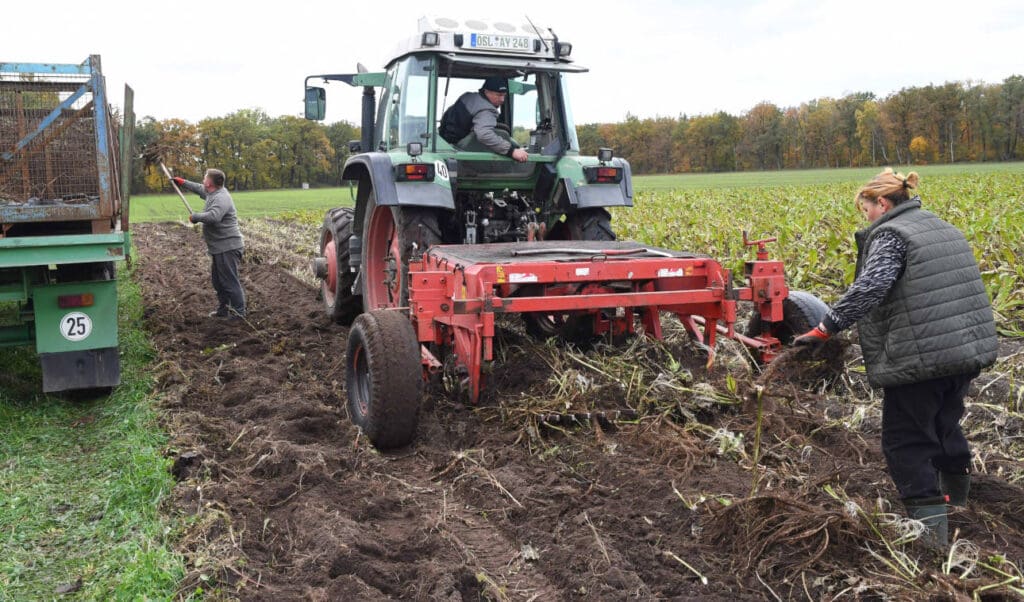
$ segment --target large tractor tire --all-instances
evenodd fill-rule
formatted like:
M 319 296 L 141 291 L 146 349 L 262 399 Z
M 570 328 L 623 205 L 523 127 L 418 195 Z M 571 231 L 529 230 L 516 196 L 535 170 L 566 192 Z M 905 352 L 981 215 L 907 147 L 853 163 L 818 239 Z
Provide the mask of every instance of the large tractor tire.
M 376 310 L 358 315 L 351 328 L 348 339 L 346 361 L 346 383 L 349 412 L 352 420 L 378 449 L 387 449 L 405 446 L 414 438 L 423 386 L 420 346 L 413 325 L 403 311 Z
M 770 333 L 784 345 L 790 345 L 794 337 L 798 336 L 818 325 L 829 308 L 826 304 L 811 293 L 800 291 L 790 291 L 788 296 L 783 302 L 783 320 L 773 324 L 770 328 Z M 746 331 L 747 336 L 758 336 L 762 334 L 763 328 L 760 314 L 755 311 L 748 323 Z
M 592 342 L 595 338 L 593 331 L 593 318 L 588 314 L 583 313 L 558 315 L 538 312 L 522 314 L 527 334 L 540 341 L 555 337 L 564 341 L 584 346 Z M 564 223 L 559 225 L 563 228 L 562 234 L 570 240 L 603 241 L 613 241 L 617 239 L 611 226 L 611 216 L 604 208 L 582 210 L 567 215 Z M 528 295 L 538 293 L 525 289 L 521 294 Z
M 320 234 L 319 245 L 319 254 L 327 259 L 327 277 L 321 280 L 321 291 L 326 313 L 331 319 L 340 324 L 350 325 L 362 311 L 362 297 L 353 293 L 352 289 L 357 275 L 350 270 L 350 252 L 349 241 L 353 234 L 354 209 L 345 207 L 332 209 L 325 215 Z
M 442 242 L 437 210 L 423 207 L 377 206 L 372 190 L 368 199 L 364 218 L 363 241 L 363 309 L 368 312 L 376 309 L 408 306 L 408 266 L 410 259 L 423 253 L 431 246 Z
M 616 236 L 611 226 L 611 217 L 607 210 L 599 208 L 581 210 L 566 216 L 565 222 L 570 240 L 601 241 L 616 241 Z

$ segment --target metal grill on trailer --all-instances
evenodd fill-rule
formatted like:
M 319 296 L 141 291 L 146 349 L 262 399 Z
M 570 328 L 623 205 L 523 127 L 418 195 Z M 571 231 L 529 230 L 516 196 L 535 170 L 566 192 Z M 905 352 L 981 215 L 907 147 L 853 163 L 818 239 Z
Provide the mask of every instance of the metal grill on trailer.
M 97 232 L 111 231 L 116 224 L 107 225 L 120 209 L 120 175 L 118 165 L 116 132 L 109 109 L 98 55 L 78 65 L 22 63 L 0 63 L 0 218 L 4 235 L 18 223 L 73 221 L 94 221 L 89 230 Z

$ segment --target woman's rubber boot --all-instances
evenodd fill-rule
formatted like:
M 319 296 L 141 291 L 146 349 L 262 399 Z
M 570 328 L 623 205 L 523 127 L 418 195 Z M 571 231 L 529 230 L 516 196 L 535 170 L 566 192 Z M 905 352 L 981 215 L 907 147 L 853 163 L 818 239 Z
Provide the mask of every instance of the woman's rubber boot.
M 970 489 L 971 479 L 970 474 L 956 474 L 939 472 L 939 482 L 940 490 L 948 497 L 950 506 L 966 506 Z
M 912 498 L 903 500 L 909 517 L 921 521 L 926 529 L 918 540 L 927 547 L 942 552 L 948 547 L 948 536 L 947 495 L 924 498 Z

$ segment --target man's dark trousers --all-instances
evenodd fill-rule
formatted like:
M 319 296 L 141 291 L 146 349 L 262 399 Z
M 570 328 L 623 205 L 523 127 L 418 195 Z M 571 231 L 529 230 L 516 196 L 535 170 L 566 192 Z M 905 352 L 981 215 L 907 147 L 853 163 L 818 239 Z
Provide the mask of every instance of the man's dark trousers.
M 226 310 L 231 315 L 245 315 L 245 295 L 239 279 L 239 267 L 243 254 L 243 249 L 236 249 L 212 255 L 212 284 L 217 294 L 219 305 L 218 310 Z
M 964 412 L 963 400 L 976 373 L 972 373 L 938 378 L 918 383 L 884 389 L 882 425 L 882 447 L 892 479 L 903 499 L 926 498 L 940 495 L 936 471 L 952 474 L 967 474 L 970 468 L 971 454 L 968 443 L 963 434 L 959 422 Z

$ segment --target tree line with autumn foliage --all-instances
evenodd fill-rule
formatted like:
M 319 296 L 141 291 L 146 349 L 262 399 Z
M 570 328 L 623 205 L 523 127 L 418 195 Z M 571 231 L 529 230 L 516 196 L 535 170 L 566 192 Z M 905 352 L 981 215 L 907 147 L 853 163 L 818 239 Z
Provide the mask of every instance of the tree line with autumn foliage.
M 234 190 L 297 188 L 306 182 L 313 186 L 340 186 L 342 168 L 348 155 L 348 141 L 359 138 L 359 128 L 345 121 L 327 125 L 293 116 L 270 117 L 261 109 L 244 109 L 222 117 L 208 118 L 196 123 L 178 119 L 156 120 L 149 116 L 137 121 L 135 133 L 136 146 L 144 156 L 156 156 L 177 175 L 198 181 L 207 167 L 215 167 L 226 172 L 228 188 Z M 133 193 L 167 191 L 167 181 L 160 169 L 140 156 L 133 172 Z
M 1023 160 L 1024 156 L 1024 76 L 1014 75 L 997 84 L 950 83 L 906 88 L 880 99 L 870 92 L 853 93 L 837 99 L 822 98 L 785 109 L 764 101 L 738 117 L 722 111 L 708 115 L 640 119 L 630 115 L 621 123 L 581 125 L 577 127 L 582 152 L 593 155 L 600 146 L 614 148 L 616 155 L 628 158 L 635 173 L 667 173 L 826 168 L 913 164 Z
M 880 99 L 870 92 L 853 93 L 837 99 L 821 98 L 789 108 L 763 101 L 738 117 L 725 112 L 692 116 L 644 118 L 628 115 L 623 122 L 579 125 L 577 129 L 582 153 L 594 155 L 599 147 L 612 147 L 617 155 L 629 159 L 635 174 L 791 169 L 1024 160 L 1024 76 L 1014 75 L 997 84 L 951 83 L 905 88 Z M 156 120 L 148 116 L 137 123 L 136 142 L 140 148 L 158 147 L 164 162 L 184 177 L 199 178 L 206 166 L 215 166 L 227 172 L 229 189 L 247 190 L 339 185 L 349 141 L 359 138 L 359 127 L 345 121 L 326 125 L 291 116 L 271 117 L 259 109 L 244 109 L 226 116 L 205 119 L 195 124 L 180 119 Z M 165 191 L 166 181 L 156 167 L 143 165 L 141 159 L 132 185 L 135 192 Z

